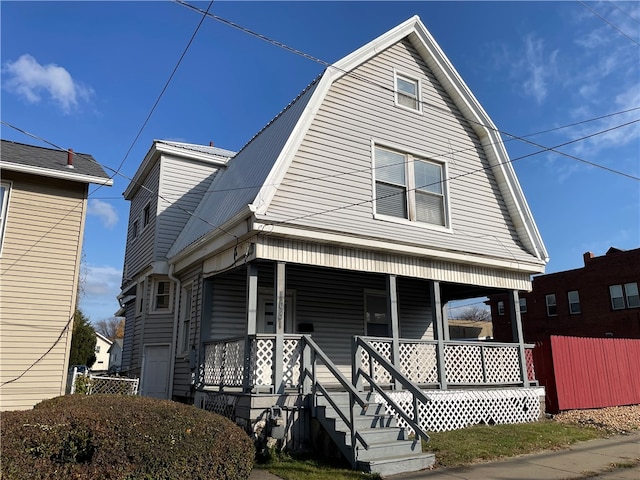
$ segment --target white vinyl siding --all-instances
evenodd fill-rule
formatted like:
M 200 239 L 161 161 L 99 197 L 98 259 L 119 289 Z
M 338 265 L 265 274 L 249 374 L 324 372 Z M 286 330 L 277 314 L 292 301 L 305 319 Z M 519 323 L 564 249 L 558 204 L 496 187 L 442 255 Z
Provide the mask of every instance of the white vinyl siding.
M 2 170 L 3 181 L 12 181 L 10 215 L 5 227 L 4 243 L 0 272 L 2 287 L 0 291 L 0 329 L 2 333 L 2 348 L 0 352 L 0 383 L 8 382 L 1 387 L 0 410 L 29 409 L 42 400 L 64 394 L 71 334 L 72 316 L 74 311 L 86 206 L 87 185 L 7 172 Z
M 518 237 L 478 137 L 443 90 L 424 62 L 415 60 L 419 56 L 409 42 L 404 41 L 384 51 L 332 85 L 317 113 L 266 213 L 272 221 L 358 236 L 386 240 L 401 244 L 432 246 L 445 250 L 460 251 L 516 261 L 531 261 L 533 256 L 516 241 Z M 382 222 L 376 219 L 373 206 L 376 184 L 372 169 L 372 142 L 377 145 L 409 149 L 435 161 L 446 161 L 449 190 L 447 198 L 450 215 L 449 224 L 455 227 L 455 231 L 438 228 L 426 228 L 419 222 Z M 424 99 L 435 106 L 423 115 L 410 115 L 393 105 L 393 93 L 358 79 L 362 77 L 383 85 L 393 82 L 393 70 L 396 66 L 421 79 Z
M 2 181 L 0 184 L 0 254 L 1 256 L 4 236 L 5 227 L 8 215 L 9 198 L 10 198 L 11 182 Z

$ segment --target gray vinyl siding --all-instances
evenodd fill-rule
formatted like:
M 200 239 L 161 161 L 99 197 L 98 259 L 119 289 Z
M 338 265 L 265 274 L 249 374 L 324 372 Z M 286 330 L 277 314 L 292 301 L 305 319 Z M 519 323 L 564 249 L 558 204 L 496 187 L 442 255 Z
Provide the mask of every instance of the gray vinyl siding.
M 147 283 L 148 299 L 145 316 L 144 327 L 144 344 L 171 343 L 173 332 L 174 319 L 175 297 L 176 293 L 175 284 L 166 277 L 160 276 L 149 278 Z M 158 281 L 169 281 L 171 292 L 168 309 L 155 310 L 155 289 Z
M 161 161 L 161 175 L 162 179 L 158 210 L 157 229 L 157 238 L 154 256 L 154 260 L 165 260 L 168 251 L 181 231 L 191 217 L 188 212 L 194 212 L 210 185 L 219 167 L 197 161 L 181 159 L 164 155 Z
M 122 352 L 122 358 L 121 367 L 124 372 L 130 368 L 131 368 L 135 325 L 135 313 L 136 303 L 134 299 L 125 306 L 125 325 Z
M 246 270 L 242 268 L 232 272 L 226 273 L 216 277 L 214 281 L 212 301 L 211 322 L 209 333 L 203 332 L 203 341 L 223 339 L 237 337 L 245 335 L 247 330 L 246 317 Z
M 158 162 L 149 173 L 142 183 L 145 188 L 140 188 L 131 200 L 126 250 L 125 255 L 125 267 L 124 278 L 133 278 L 137 275 L 153 261 L 157 205 L 157 196 L 160 172 L 160 165 Z M 150 223 L 145 227 L 143 224 L 143 210 L 148 203 L 150 206 Z M 133 222 L 138 220 L 138 236 L 133 239 Z
M 272 220 L 332 231 L 405 243 L 513 260 L 532 260 L 532 254 L 523 250 L 478 137 L 410 43 L 405 40 L 382 52 L 333 84 L 318 111 L 267 212 Z M 372 163 L 372 140 L 381 145 L 396 147 L 405 152 L 446 163 L 449 179 L 449 204 L 452 232 L 430 228 L 424 224 L 374 219 Z M 395 106 L 394 101 L 394 67 L 400 72 L 420 79 L 423 108 L 423 114 Z M 361 80 L 356 76 L 366 78 L 376 84 Z

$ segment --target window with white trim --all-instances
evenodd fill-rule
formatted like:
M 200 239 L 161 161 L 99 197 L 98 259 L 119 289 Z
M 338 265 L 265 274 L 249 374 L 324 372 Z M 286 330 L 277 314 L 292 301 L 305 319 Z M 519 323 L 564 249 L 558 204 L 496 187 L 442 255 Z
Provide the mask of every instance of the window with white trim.
M 444 181 L 445 175 L 445 169 L 443 164 L 408 154 L 377 146 L 374 149 L 375 185 L 375 214 L 406 219 L 427 224 L 441 226 L 447 226 L 447 206 Z
M 179 353 L 183 355 L 189 353 L 190 348 L 190 333 L 192 309 L 192 295 L 193 291 L 191 287 L 183 289 L 182 306 L 182 310 L 181 314 L 182 320 L 180 325 L 179 342 Z
M 161 311 L 166 311 L 170 310 L 171 306 L 171 282 L 164 280 L 155 280 L 154 283 L 154 302 L 153 300 L 154 311 L 158 312 Z
M 557 309 L 556 298 L 555 294 L 547 294 L 545 297 L 547 313 L 547 316 L 556 316 L 557 314 Z
M 10 189 L 11 191 L 11 183 L 3 181 L 4 182 L 0 182 L 0 252 L 1 252 L 3 243 L 7 217 Z
M 139 221 L 136 219 L 132 224 L 131 238 L 135 240 L 138 236 L 139 232 Z
M 569 291 L 567 295 L 568 295 L 569 311 L 570 314 L 580 314 L 581 312 L 579 295 L 578 291 Z
M 144 207 L 143 212 L 143 227 L 146 227 L 150 222 L 150 203 L 149 203 Z
M 396 105 L 409 109 L 421 112 L 422 108 L 420 96 L 420 80 L 395 72 L 395 101 Z
M 628 308 L 636 308 L 640 307 L 640 297 L 637 282 L 631 282 L 620 285 L 612 285 L 609 287 L 611 300 L 612 309 L 616 310 Z

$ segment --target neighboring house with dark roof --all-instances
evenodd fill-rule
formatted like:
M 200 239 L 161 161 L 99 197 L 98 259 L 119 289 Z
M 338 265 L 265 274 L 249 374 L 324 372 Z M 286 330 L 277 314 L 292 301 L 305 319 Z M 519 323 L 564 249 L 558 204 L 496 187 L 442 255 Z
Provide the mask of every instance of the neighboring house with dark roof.
M 640 338 L 640 248 L 625 251 L 613 247 L 599 257 L 588 251 L 583 255 L 584 267 L 534 277 L 531 291 L 520 292 L 520 306 L 525 342 L 547 341 L 551 335 L 602 338 Z M 501 341 L 510 337 L 512 323 L 504 307 L 506 298 L 500 295 L 490 296 L 489 304 L 491 308 L 495 339 Z
M 0 329 L 2 333 L 0 353 L 0 410 L 28 409 L 42 400 L 64 394 L 72 331 L 73 314 L 75 309 L 89 183 L 112 186 L 112 181 L 91 155 L 56 150 L 2 140 L 0 152 L 1 195 L 0 252 Z
M 227 415 L 257 435 L 272 406 L 282 407 L 288 446 L 306 443 L 313 415 L 355 468 L 382 472 L 425 468 L 429 462 L 412 450 L 419 442 L 389 450 L 396 460 L 375 463 L 385 455 L 370 448 L 382 440 L 367 436 L 349 418 L 355 403 L 394 401 L 403 406 L 397 420 L 420 436 L 426 430 L 456 429 L 473 422 L 514 422 L 538 419 L 543 392 L 532 379 L 520 330 L 509 344 L 450 340 L 445 311 L 448 302 L 505 292 L 516 305 L 518 291 L 530 288 L 532 274 L 543 273 L 548 256 L 497 129 L 417 16 L 412 18 L 331 66 L 235 155 L 195 160 L 192 147 L 175 148 L 156 140 L 124 195 L 132 204 L 121 298 L 126 316 L 123 368 L 141 374 L 142 393 L 188 402 Z M 328 400 L 345 409 L 341 420 L 320 404 Z M 171 196 L 166 188 L 184 182 Z M 515 324 L 519 325 L 518 309 L 512 309 Z M 168 199 L 185 204 L 172 209 Z M 362 386 L 376 392 L 368 397 Z

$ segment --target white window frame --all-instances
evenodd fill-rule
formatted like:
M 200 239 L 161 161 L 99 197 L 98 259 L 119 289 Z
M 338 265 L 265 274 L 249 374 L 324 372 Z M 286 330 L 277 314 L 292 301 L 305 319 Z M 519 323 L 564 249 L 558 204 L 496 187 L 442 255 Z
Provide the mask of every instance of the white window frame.
M 143 229 L 147 227 L 151 222 L 151 202 L 149 202 L 143 207 L 142 216 Z
M 139 224 L 139 219 L 135 219 L 132 224 L 132 226 L 131 239 L 134 240 L 138 237 L 140 229 Z
M 519 300 L 519 307 L 520 313 L 527 313 L 527 299 L 522 297 L 520 297 Z
M 139 282 L 138 282 L 136 290 L 136 297 L 135 316 L 142 316 L 144 309 L 144 298 L 146 293 L 145 290 L 145 284 L 144 280 Z
M 374 174 L 372 175 L 373 209 L 373 215 L 375 219 L 408 224 L 452 233 L 450 200 L 448 176 L 448 166 L 446 161 L 436 161 L 431 159 L 426 155 L 384 142 L 378 142 L 372 139 L 371 146 L 372 170 Z M 416 187 L 414 162 L 418 161 L 439 166 L 442 180 L 440 193 L 423 191 L 426 195 L 442 198 L 442 217 L 445 225 L 429 222 L 417 219 L 416 198 Z M 376 153 L 379 149 L 404 157 L 404 185 L 390 183 L 376 178 Z M 404 192 L 406 208 L 406 216 L 402 217 L 378 212 L 377 189 L 378 182 L 403 188 Z
M 580 302 L 579 293 L 576 289 L 575 291 L 568 291 L 567 296 L 569 308 L 569 314 L 574 315 L 581 313 L 581 307 Z M 577 305 L 577 308 L 574 307 Z
M 0 185 L 4 190 L 0 199 L 0 256 L 2 253 L 5 233 L 8 216 L 8 212 L 10 200 L 11 192 L 13 186 L 12 182 L 8 181 L 1 181 Z
M 151 313 L 168 313 L 172 312 L 173 302 L 173 282 L 167 279 L 161 278 L 154 278 L 152 284 L 152 306 Z M 158 289 L 161 283 L 167 283 L 170 290 L 166 293 L 158 294 Z M 160 295 L 167 297 L 167 307 L 158 307 L 158 298 Z
M 558 315 L 557 310 L 557 302 L 556 295 L 554 294 L 546 294 L 545 297 L 545 303 L 546 307 L 547 317 L 553 317 Z M 553 309 L 553 314 L 551 310 L 551 309 Z M 550 301 L 553 300 L 553 302 Z
M 191 342 L 191 334 L 193 303 L 192 305 L 193 293 L 193 284 L 189 284 L 182 289 L 181 310 L 181 318 L 178 342 L 179 340 L 178 349 L 178 354 L 184 356 L 189 354 Z
M 623 285 L 619 284 L 614 285 L 610 285 L 609 290 L 612 310 L 620 310 L 625 309 L 625 298 L 624 294 Z M 620 302 L 616 303 L 616 300 L 620 300 Z
M 639 293 L 638 286 L 637 282 L 629 282 L 624 284 L 624 288 L 625 300 L 627 308 L 640 308 L 640 298 Z M 633 304 L 630 299 L 633 298 Z
M 403 109 L 422 114 L 422 97 L 421 95 L 422 87 L 420 78 L 401 72 L 394 69 L 394 97 L 395 105 Z M 399 88 L 399 80 L 409 83 L 414 84 L 416 89 L 416 93 L 415 97 L 405 92 L 401 92 Z M 416 108 L 404 105 L 399 101 L 401 96 L 415 100 Z

